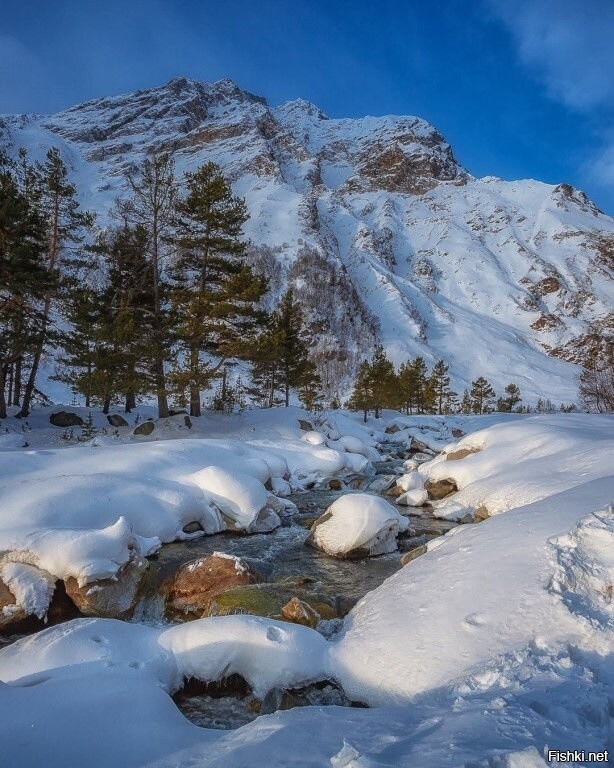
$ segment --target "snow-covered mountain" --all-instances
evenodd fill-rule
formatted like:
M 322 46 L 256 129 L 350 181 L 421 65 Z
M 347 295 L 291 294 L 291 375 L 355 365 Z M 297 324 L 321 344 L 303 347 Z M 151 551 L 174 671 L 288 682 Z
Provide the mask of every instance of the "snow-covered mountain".
M 34 158 L 41 158 L 50 145 L 58 146 L 70 168 L 86 208 L 96 211 L 103 227 L 115 196 L 122 191 L 124 171 L 152 150 L 173 150 L 180 174 L 210 159 L 220 164 L 250 208 L 251 218 L 246 226 L 255 262 L 269 275 L 272 302 L 290 281 L 305 305 L 318 340 L 320 364 L 331 390 L 357 358 L 370 353 L 377 338 L 397 363 L 420 353 L 430 362 L 442 356 L 451 363 L 454 384 L 459 390 L 481 373 L 500 387 L 513 380 L 519 384 L 527 401 L 542 396 L 565 402 L 576 400 L 578 363 L 599 334 L 612 328 L 614 220 L 598 210 L 582 192 L 564 184 L 554 186 L 531 180 L 508 182 L 492 177 L 474 179 L 457 161 L 448 143 L 432 125 L 417 117 L 367 117 L 359 119 L 330 119 L 311 103 L 298 99 L 275 108 L 226 79 L 209 85 L 179 77 L 161 87 L 88 102 L 52 116 L 30 115 L 0 117 L 0 145 L 14 152 L 24 145 Z

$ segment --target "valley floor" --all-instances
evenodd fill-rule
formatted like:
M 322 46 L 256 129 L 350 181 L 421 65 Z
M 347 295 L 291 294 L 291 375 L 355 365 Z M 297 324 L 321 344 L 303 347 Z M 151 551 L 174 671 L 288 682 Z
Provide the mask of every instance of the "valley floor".
M 46 616 L 56 583 L 71 581 L 89 597 L 122 574 L 134 557 L 146 559 L 168 542 L 227 531 L 269 532 L 296 512 L 287 496 L 337 480 L 344 493 L 389 461 L 392 450 L 420 446 L 397 472 L 406 503 L 419 504 L 429 490 L 429 509 L 395 505 L 391 525 L 400 532 L 407 513 L 464 523 L 427 542 L 422 553 L 363 597 L 331 636 L 304 626 L 250 615 L 215 616 L 177 624 L 81 617 L 20 638 L 0 650 L 0 762 L 4 768 L 49 768 L 86 765 L 96 768 L 219 766 L 265 766 L 533 768 L 549 765 L 548 750 L 608 751 L 614 760 L 614 512 L 614 417 L 579 414 L 410 417 L 389 411 L 364 425 L 358 415 L 336 410 L 314 416 L 296 408 L 248 411 L 234 416 L 207 415 L 188 424 L 182 415 L 154 423 L 150 435 L 134 435 L 134 424 L 111 428 L 102 414 L 95 414 L 90 434 L 80 443 L 82 428 L 52 427 L 48 418 L 57 408 L 37 411 L 27 425 L 9 416 L 0 435 L 0 580 L 15 599 L 0 605 L 0 629 L 16 615 Z M 273 689 L 289 690 L 328 679 L 362 707 L 307 706 L 260 716 L 236 730 L 222 731 L 197 727 L 181 714 L 171 696 L 187 678 L 218 680 L 239 674 L 261 700 Z M 355 496 L 357 522 L 336 516 L 336 545 L 350 549 L 373 521 Z M 435 491 L 445 480 L 456 491 L 437 501 Z M 144 408 L 137 427 L 147 422 Z

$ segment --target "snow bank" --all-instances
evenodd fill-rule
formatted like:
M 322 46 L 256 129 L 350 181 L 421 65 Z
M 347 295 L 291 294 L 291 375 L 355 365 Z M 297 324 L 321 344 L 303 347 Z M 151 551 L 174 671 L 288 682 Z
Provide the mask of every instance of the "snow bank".
M 538 415 L 496 424 L 468 435 L 447 449 L 476 448 L 480 451 L 457 461 L 447 461 L 445 456 L 439 456 L 429 463 L 421 465 L 420 473 L 432 480 L 454 479 L 460 491 L 435 506 L 435 515 L 458 519 L 458 510 L 472 511 L 484 505 L 491 516 L 574 487 L 591 479 L 607 476 L 614 465 L 614 451 L 611 437 L 614 423 L 611 416 L 561 414 L 556 415 Z
M 217 466 L 210 466 L 190 476 L 192 481 L 210 498 L 224 515 L 236 523 L 237 527 L 247 530 L 265 505 L 269 495 L 260 480 L 236 470 L 231 472 Z

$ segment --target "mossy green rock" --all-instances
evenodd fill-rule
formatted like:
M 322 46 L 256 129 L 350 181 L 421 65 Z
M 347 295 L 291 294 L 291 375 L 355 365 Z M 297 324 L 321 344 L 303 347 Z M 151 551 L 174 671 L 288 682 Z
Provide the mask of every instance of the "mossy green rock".
M 282 609 L 294 596 L 310 605 L 324 619 L 330 619 L 336 616 L 335 610 L 328 598 L 314 593 L 305 591 L 295 586 L 272 584 L 260 584 L 239 587 L 225 591 L 215 596 L 211 601 L 209 608 L 204 615 L 220 615 L 238 613 L 280 618 Z

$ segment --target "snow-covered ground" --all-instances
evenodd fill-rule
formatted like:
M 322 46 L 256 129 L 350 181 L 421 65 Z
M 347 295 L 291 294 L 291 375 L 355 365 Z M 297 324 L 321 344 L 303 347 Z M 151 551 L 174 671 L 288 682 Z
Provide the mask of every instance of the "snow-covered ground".
M 54 574 L 54 558 L 88 569 L 97 554 L 101 530 L 120 523 L 140 547 L 144 537 L 168 540 L 190 518 L 186 511 L 227 502 L 240 512 L 268 498 L 263 482 L 271 478 L 297 486 L 321 477 L 355 472 L 355 457 L 377 459 L 376 444 L 384 438 L 402 443 L 412 434 L 428 447 L 452 455 L 463 448 L 480 450 L 452 460 L 441 456 L 419 467 L 419 480 L 454 479 L 460 492 L 435 504 L 437 514 L 446 515 L 453 503 L 469 511 L 484 506 L 492 517 L 477 525 L 459 526 L 361 600 L 346 618 L 342 631 L 330 641 L 308 628 L 247 616 L 218 617 L 162 628 L 105 619 L 78 619 L 25 638 L 0 651 L 0 736 L 3 766 L 10 768 L 83 765 L 119 768 L 141 766 L 322 766 L 363 768 L 381 766 L 544 767 L 546 750 L 613 750 L 614 632 L 614 513 L 614 420 L 611 416 L 561 415 L 462 417 L 402 417 L 389 412 L 363 426 L 358 416 L 336 411 L 309 432 L 299 430 L 298 420 L 311 418 L 296 408 L 205 418 L 189 432 L 173 424 L 158 425 L 150 438 L 98 436 L 95 445 L 24 449 L 12 444 L 0 452 L 2 549 L 25 542 L 29 548 L 54 533 L 47 549 L 31 549 Z M 333 678 L 351 698 L 370 708 L 307 707 L 265 715 L 231 733 L 201 729 L 184 719 L 169 696 L 188 677 L 219 679 L 235 673 L 242 675 L 260 698 L 273 687 L 289 688 Z M 89 537 L 86 559 L 76 533 L 79 521 Z M 226 471 L 244 479 L 238 490 L 224 481 Z M 214 489 L 206 465 L 217 466 Z M 451 429 L 468 433 L 454 444 Z M 383 434 L 392 421 L 401 429 L 393 434 Z M 329 448 L 312 435 L 321 431 Z M 99 560 L 112 560 L 104 549 Z

